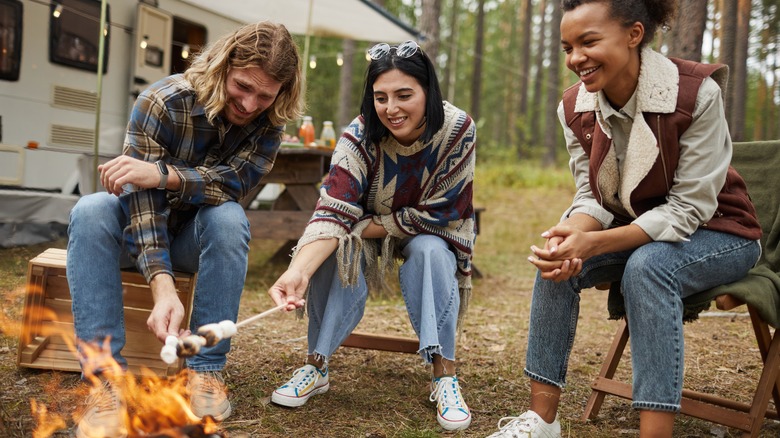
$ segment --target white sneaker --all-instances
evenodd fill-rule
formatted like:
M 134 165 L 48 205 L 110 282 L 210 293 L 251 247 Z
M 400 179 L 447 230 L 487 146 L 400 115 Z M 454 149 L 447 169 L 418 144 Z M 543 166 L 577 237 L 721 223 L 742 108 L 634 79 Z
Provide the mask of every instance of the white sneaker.
M 529 410 L 518 417 L 505 417 L 498 421 L 499 431 L 489 436 L 488 438 L 558 438 L 561 436 L 561 430 L 557 415 L 553 423 L 547 423 L 534 411 Z M 501 425 L 508 420 L 508 423 Z
M 446 430 L 464 430 L 470 425 L 472 418 L 468 407 L 462 397 L 457 377 L 446 376 L 437 378 L 432 381 L 433 390 L 429 398 L 430 401 L 437 402 L 437 422 Z
M 327 392 L 329 388 L 329 377 L 328 368 L 321 370 L 310 364 L 306 364 L 294 372 L 290 381 L 278 388 L 272 393 L 271 402 L 288 407 L 299 407 L 306 403 L 311 396 Z

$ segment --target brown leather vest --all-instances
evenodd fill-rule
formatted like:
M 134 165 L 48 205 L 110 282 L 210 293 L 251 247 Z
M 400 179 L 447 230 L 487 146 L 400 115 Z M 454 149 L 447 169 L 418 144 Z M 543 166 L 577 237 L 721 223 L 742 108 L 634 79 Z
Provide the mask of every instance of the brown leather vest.
M 648 174 L 631 194 L 630 203 L 637 216 L 666 202 L 666 197 L 672 185 L 680 154 L 679 139 L 692 123 L 694 107 L 700 86 L 704 79 L 724 66 L 705 64 L 673 58 L 668 58 L 678 66 L 679 76 L 679 89 L 676 108 L 673 113 L 642 113 L 645 120 L 655 135 L 660 155 Z M 718 207 L 713 217 L 700 227 L 729 233 L 751 239 L 760 239 L 761 231 L 754 207 L 748 195 L 745 182 L 733 167 L 729 166 L 724 186 L 718 194 Z M 611 146 L 611 141 L 596 122 L 596 116 L 594 111 L 579 113 L 574 111 L 577 94 L 581 83 L 577 82 L 563 93 L 563 103 L 566 123 L 578 139 L 589 159 L 589 179 L 592 183 L 591 190 L 597 201 L 603 205 L 599 191 L 594 185 L 598 179 L 598 172 Z M 619 223 L 630 223 L 632 219 L 611 210 Z

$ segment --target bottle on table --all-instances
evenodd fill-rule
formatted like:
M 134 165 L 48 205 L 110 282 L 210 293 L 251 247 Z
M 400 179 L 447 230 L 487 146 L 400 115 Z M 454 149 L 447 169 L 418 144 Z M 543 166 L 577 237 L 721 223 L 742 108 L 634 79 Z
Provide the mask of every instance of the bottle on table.
M 304 116 L 303 121 L 299 129 L 299 138 L 304 145 L 305 146 L 313 146 L 315 139 L 315 132 L 311 116 Z
M 324 147 L 331 150 L 335 148 L 336 140 L 335 132 L 333 126 L 333 121 L 324 121 L 320 139 Z

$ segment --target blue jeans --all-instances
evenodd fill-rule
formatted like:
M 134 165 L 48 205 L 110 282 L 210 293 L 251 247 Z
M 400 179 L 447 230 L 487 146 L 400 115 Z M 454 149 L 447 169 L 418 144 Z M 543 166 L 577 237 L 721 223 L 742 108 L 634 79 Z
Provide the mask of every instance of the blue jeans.
M 404 262 L 399 271 L 401 289 L 412 326 L 419 339 L 419 354 L 427 363 L 431 363 L 433 354 L 437 354 L 446 359 L 455 360 L 456 329 L 460 298 L 456 272 L 456 260 L 445 241 L 434 235 L 419 235 L 409 239 L 402 250 Z M 368 289 L 362 268 L 357 285 L 344 287 L 338 274 L 337 259 L 334 252 L 320 267 L 310 281 L 308 297 L 308 353 L 327 361 L 359 323 L 364 313 Z
M 101 343 L 109 337 L 111 354 L 121 367 L 126 368 L 127 363 L 120 353 L 126 342 L 124 322 L 123 295 L 120 269 L 134 267 L 122 240 L 123 230 L 129 222 L 120 205 L 117 197 L 102 191 L 81 198 L 71 212 L 67 261 L 67 276 L 72 298 L 72 309 L 77 338 L 84 341 Z M 194 218 L 172 240 L 170 247 L 171 258 L 174 270 L 198 274 L 194 295 L 190 328 L 193 332 L 200 326 L 225 320 L 236 321 L 247 268 L 250 233 L 248 221 L 242 207 L 233 201 L 217 206 L 205 206 L 200 208 Z M 224 367 L 231 339 L 225 339 L 213 347 L 202 349 L 199 354 L 186 360 L 188 368 L 198 371 L 218 371 Z
M 755 265 L 760 253 L 760 243 L 729 234 L 700 229 L 693 234 L 687 242 L 651 242 L 634 250 L 600 255 L 584 261 L 581 275 L 559 283 L 543 279 L 537 274 L 531 305 L 530 324 L 525 374 L 535 381 L 563 388 L 570 354 L 575 335 L 579 309 L 580 291 L 598 284 L 620 281 L 629 329 L 633 375 L 633 408 L 677 413 L 680 408 L 684 368 L 683 299 L 719 285 L 739 280 Z

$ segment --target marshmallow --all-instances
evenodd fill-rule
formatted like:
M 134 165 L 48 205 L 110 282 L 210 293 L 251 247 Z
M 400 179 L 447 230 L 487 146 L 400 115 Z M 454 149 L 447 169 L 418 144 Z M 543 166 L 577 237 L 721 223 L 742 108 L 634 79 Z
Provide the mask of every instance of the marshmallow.
M 177 351 L 175 346 L 165 345 L 161 350 L 160 356 L 163 361 L 168 364 L 173 364 L 177 359 Z
M 221 329 L 223 334 L 223 338 L 229 338 L 236 334 L 237 330 L 236 324 L 232 321 L 228 320 L 223 320 L 218 324 Z
M 223 339 L 224 335 L 223 330 L 219 324 L 211 323 L 200 327 L 197 331 L 197 334 L 205 339 L 205 346 L 213 346 Z

